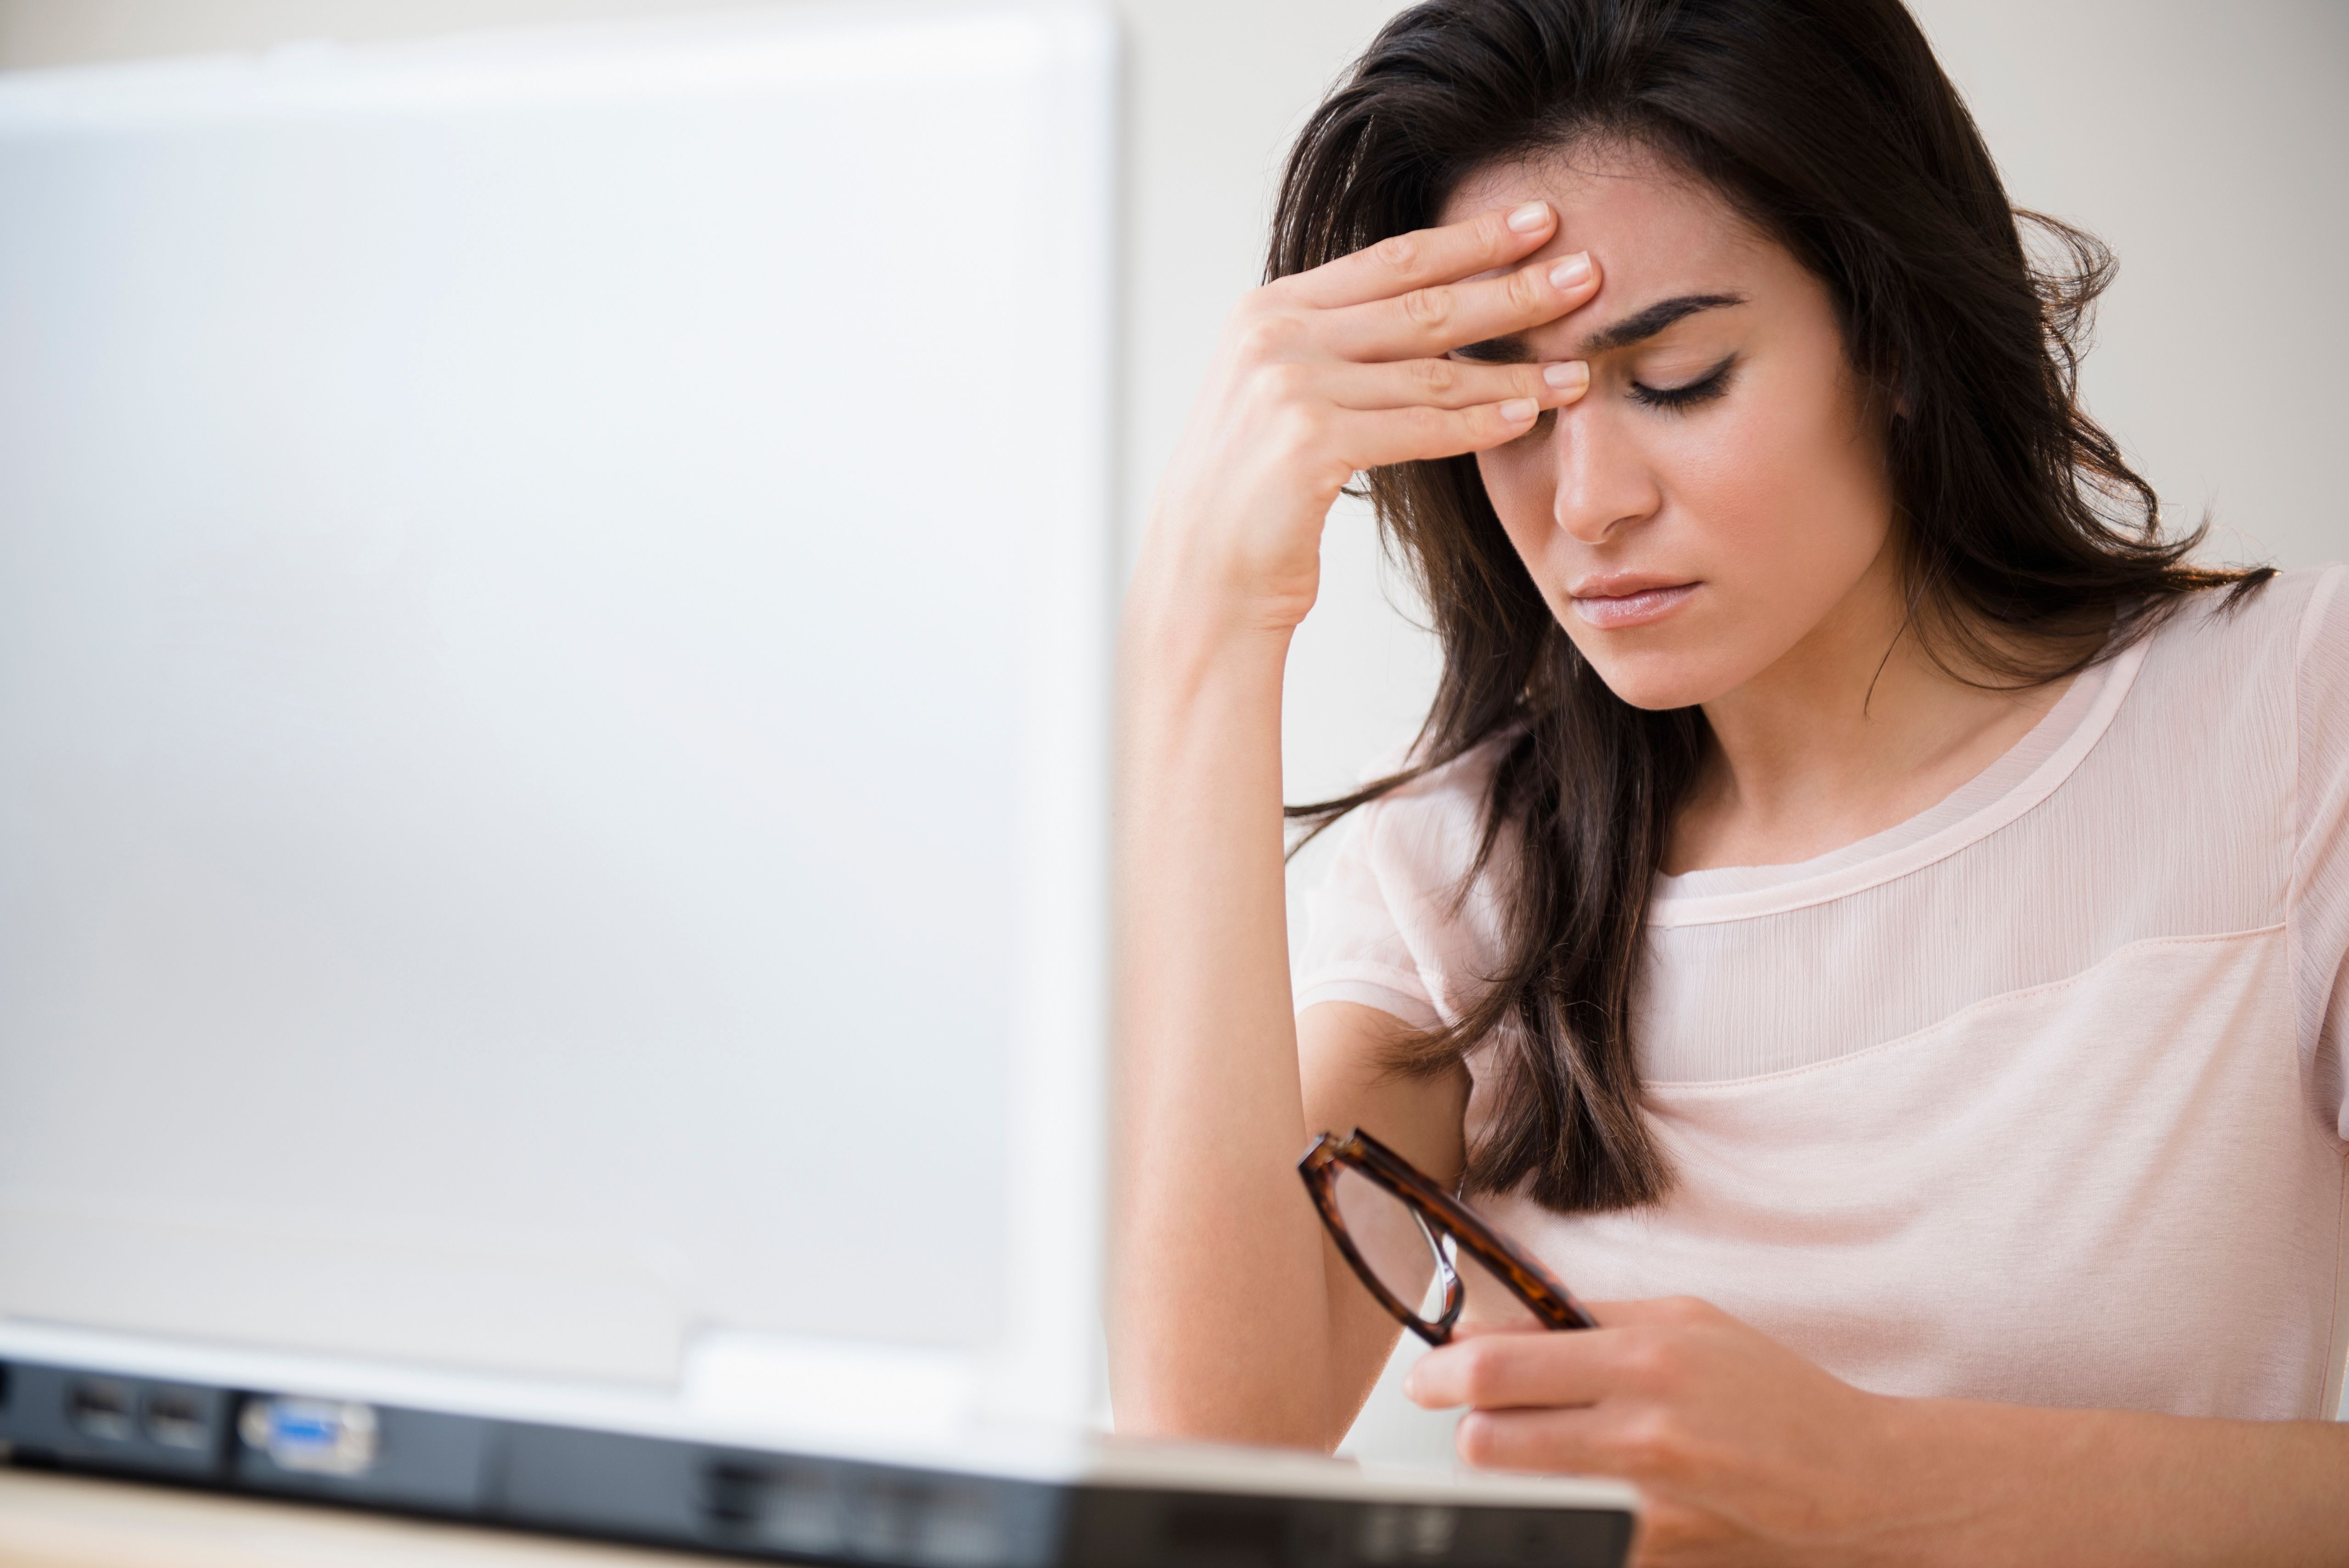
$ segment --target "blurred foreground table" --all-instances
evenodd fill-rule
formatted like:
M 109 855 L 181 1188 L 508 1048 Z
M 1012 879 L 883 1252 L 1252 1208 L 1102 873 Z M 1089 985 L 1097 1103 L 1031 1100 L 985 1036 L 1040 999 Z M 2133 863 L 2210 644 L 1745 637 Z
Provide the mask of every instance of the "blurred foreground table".
M 438 1568 L 711 1568 L 721 1560 L 285 1502 L 183 1491 L 136 1482 L 0 1468 L 0 1568 L 384 1568 L 423 1563 Z

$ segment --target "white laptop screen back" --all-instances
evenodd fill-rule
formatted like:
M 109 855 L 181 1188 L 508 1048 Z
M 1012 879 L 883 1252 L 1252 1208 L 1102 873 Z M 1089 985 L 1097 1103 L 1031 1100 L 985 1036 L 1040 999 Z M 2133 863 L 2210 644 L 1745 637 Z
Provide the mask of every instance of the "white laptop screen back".
M 43 75 L 0 85 L 0 1305 L 8 1319 L 501 1374 L 674 1387 L 699 1345 L 844 1346 L 952 1368 L 981 1403 L 1074 1408 L 1090 1367 L 1100 1043 L 1111 47 L 1090 15 L 1050 11 L 865 20 L 746 14 L 731 21 Z

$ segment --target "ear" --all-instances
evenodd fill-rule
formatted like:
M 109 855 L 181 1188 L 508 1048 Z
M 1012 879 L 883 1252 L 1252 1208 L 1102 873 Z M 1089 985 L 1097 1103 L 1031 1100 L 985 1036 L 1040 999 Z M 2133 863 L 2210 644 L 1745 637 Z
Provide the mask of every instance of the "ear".
M 1888 423 L 1898 423 L 1909 419 L 1912 413 L 1911 400 L 1897 362 L 1886 366 L 1872 377 L 1874 404 L 1887 412 Z

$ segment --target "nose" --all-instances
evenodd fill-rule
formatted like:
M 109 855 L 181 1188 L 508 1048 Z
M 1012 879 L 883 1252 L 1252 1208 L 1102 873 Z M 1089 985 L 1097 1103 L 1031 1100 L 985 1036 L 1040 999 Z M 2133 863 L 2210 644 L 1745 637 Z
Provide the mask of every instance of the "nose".
M 1589 400 L 1559 412 L 1552 435 L 1554 478 L 1553 516 L 1558 529 L 1578 541 L 1595 546 L 1653 514 L 1661 507 L 1661 494 L 1655 472 L 1630 431 L 1621 429 L 1612 409 Z

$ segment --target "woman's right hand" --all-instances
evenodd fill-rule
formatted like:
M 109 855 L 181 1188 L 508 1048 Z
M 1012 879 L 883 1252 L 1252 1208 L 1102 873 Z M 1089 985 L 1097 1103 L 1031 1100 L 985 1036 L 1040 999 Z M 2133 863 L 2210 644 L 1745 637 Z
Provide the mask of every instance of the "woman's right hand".
M 1588 366 L 1580 363 L 1489 364 L 1445 357 L 1452 349 L 1539 326 L 1588 302 L 1599 282 L 1585 253 L 1523 263 L 1551 239 L 1557 220 L 1547 203 L 1537 202 L 1403 235 L 1255 290 L 1232 314 L 1155 507 L 1137 583 L 1193 613 L 1207 608 L 1226 624 L 1286 633 L 1302 620 L 1317 596 L 1321 526 L 1342 487 L 1360 469 L 1478 451 L 1526 434 L 1542 410 L 1573 403 L 1588 387 Z
M 1400 1332 L 1349 1275 L 1296 1180 L 1295 1163 L 1312 1130 L 1366 1121 L 1396 1137 L 1406 1156 L 1454 1163 L 1465 1088 L 1399 1079 L 1380 1070 L 1389 1045 L 1371 1008 L 1323 1018 L 1309 1063 L 1300 1053 L 1287 960 L 1280 707 L 1288 637 L 1315 599 L 1321 526 L 1339 491 L 1358 469 L 1478 450 L 1525 434 L 1540 412 L 1582 395 L 1586 370 L 1448 360 L 1450 349 L 1527 330 L 1587 303 L 1598 286 L 1574 257 L 1527 263 L 1555 237 L 1557 217 L 1537 204 L 1395 239 L 1257 291 L 1235 313 L 1159 501 L 1127 603 L 1122 705 L 1118 1250 L 1112 1368 L 1120 1428 L 1141 1433 L 1330 1448 L 1343 1433 Z

